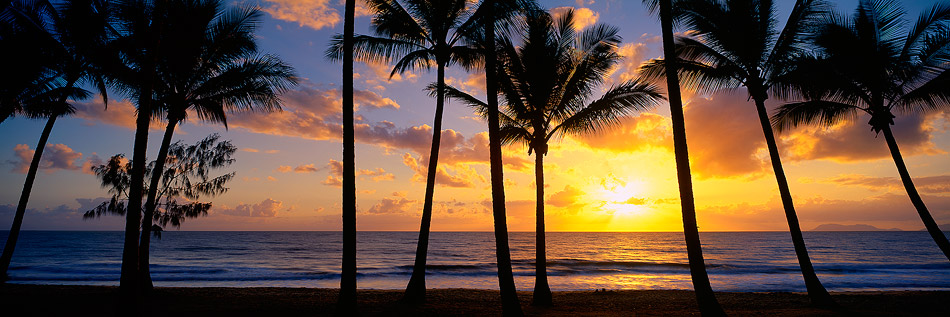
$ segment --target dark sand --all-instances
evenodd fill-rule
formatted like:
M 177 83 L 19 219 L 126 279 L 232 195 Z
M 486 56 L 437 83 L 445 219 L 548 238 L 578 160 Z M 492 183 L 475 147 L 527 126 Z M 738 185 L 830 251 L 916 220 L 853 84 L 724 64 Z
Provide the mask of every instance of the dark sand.
M 163 316 L 309 316 L 334 314 L 337 291 L 332 289 L 292 288 L 156 288 L 142 315 Z M 860 292 L 832 293 L 843 309 L 827 310 L 810 307 L 807 296 L 801 293 L 717 293 L 720 301 L 727 313 L 733 316 L 920 316 L 950 316 L 950 291 L 903 291 L 899 292 Z M 555 307 L 543 308 L 530 306 L 531 292 L 518 292 L 526 315 L 575 316 L 698 315 L 693 293 L 689 291 L 583 291 L 579 292 L 554 292 Z M 118 297 L 115 287 L 31 285 L 6 284 L 0 286 L 0 316 L 115 316 Z M 428 302 L 420 307 L 410 307 L 397 303 L 402 293 L 398 290 L 359 290 L 360 315 L 453 315 L 486 316 L 500 315 L 498 291 L 455 289 L 428 290 Z

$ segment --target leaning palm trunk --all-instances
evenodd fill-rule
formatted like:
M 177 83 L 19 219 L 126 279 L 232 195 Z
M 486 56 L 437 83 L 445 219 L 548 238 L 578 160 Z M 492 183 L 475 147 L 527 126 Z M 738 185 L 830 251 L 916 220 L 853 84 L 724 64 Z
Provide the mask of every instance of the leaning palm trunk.
M 818 278 L 810 259 L 805 243 L 786 177 L 765 105 L 763 98 L 754 98 L 758 115 L 766 141 L 773 169 L 779 189 L 787 221 L 795 250 L 809 297 L 813 305 L 824 307 L 834 307 L 836 304 Z
M 342 215 L 343 245 L 340 290 L 338 301 L 340 315 L 351 314 L 356 314 L 357 267 L 356 262 L 356 196 L 355 173 L 355 144 L 354 121 L 353 78 L 353 48 L 355 0 L 345 0 L 344 40 L 342 108 L 343 118 L 343 162 Z
M 546 270 L 546 249 L 544 209 L 544 183 L 543 160 L 544 153 L 536 149 L 535 153 L 536 195 L 536 282 L 533 294 L 532 304 L 538 306 L 548 306 L 552 305 L 552 296 L 547 277 Z
M 427 173 L 426 186 L 423 210 L 413 271 L 404 295 L 404 300 L 411 303 L 420 303 L 425 301 L 426 286 L 425 277 L 427 254 L 432 214 L 435 181 L 437 173 L 442 121 L 444 105 L 444 94 L 445 88 L 444 75 L 445 63 L 439 62 L 437 73 L 437 100 L 433 131 L 432 142 Z
M 169 117 L 166 128 L 155 164 L 153 168 L 148 189 L 142 222 L 139 246 L 139 267 L 140 283 L 139 287 L 144 291 L 152 290 L 153 286 L 149 267 L 150 239 L 152 231 L 152 221 L 157 204 L 156 199 L 159 185 L 167 158 L 170 144 L 177 124 L 179 120 Z
M 896 141 L 890 128 L 888 125 L 883 125 L 882 130 L 890 152 L 900 175 L 902 183 L 907 193 L 925 226 L 932 238 L 947 258 L 950 260 L 950 243 L 935 221 L 924 203 L 915 186 L 904 162 Z
M 672 0 L 660 0 L 659 6 L 663 37 L 663 44 L 664 58 L 667 62 L 666 75 L 671 113 L 674 150 L 682 211 L 687 252 L 692 281 L 701 313 L 706 316 L 724 316 L 725 314 L 718 302 L 710 285 L 704 262 L 701 244 L 697 226 L 689 163 L 684 116 L 676 64 L 677 58 L 673 39 Z
M 23 219 L 41 159 L 53 127 L 57 119 L 57 115 L 51 114 L 43 130 L 34 153 L 21 194 L 10 231 L 0 259 L 0 283 L 4 283 L 7 279 L 7 272 L 11 262 L 13 253 L 17 242 Z M 71 89 L 77 80 L 69 80 L 65 87 L 66 90 Z M 64 94 L 58 101 L 58 105 L 66 102 L 68 96 Z
M 40 138 L 33 156 L 21 194 L 12 225 L 7 238 L 0 261 L 0 283 L 7 281 L 7 273 L 18 238 L 24 216 L 40 161 L 52 129 L 56 120 L 56 116 L 54 115 L 48 119 Z

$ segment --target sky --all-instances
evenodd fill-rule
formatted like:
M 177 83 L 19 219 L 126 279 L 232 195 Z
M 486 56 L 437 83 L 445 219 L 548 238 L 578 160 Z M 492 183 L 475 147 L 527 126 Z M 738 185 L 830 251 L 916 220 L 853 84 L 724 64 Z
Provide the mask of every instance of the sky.
M 264 13 L 256 35 L 262 52 L 276 55 L 295 67 L 302 80 L 299 86 L 283 95 L 283 112 L 229 115 L 227 128 L 192 118 L 177 128 L 175 138 L 191 144 L 215 132 L 239 147 L 229 171 L 237 172 L 226 194 L 206 199 L 214 204 L 207 217 L 187 220 L 180 230 L 341 230 L 341 65 L 323 57 L 331 36 L 342 32 L 342 0 L 263 0 L 233 2 L 233 6 L 259 6 Z M 624 119 L 621 126 L 592 135 L 562 138 L 552 143 L 544 164 L 547 231 L 682 231 L 682 225 L 673 154 L 668 103 Z M 390 64 L 355 64 L 358 214 L 357 229 L 369 231 L 415 231 L 419 227 L 435 104 L 423 88 L 435 79 L 435 71 L 406 72 L 389 78 Z M 875 136 L 862 118 L 826 129 L 802 128 L 778 134 L 779 147 L 801 225 L 806 231 L 822 224 L 867 224 L 883 228 L 923 230 L 922 224 L 902 187 L 882 136 Z M 684 92 L 685 114 L 699 228 L 703 231 L 777 231 L 788 230 L 755 108 L 743 88 L 734 92 L 707 96 Z M 110 197 L 89 169 L 117 153 L 132 155 L 134 108 L 124 95 L 113 93 L 107 111 L 96 98 L 75 102 L 76 114 L 56 122 L 38 173 L 23 226 L 26 230 L 123 230 L 124 218 L 115 216 L 82 221 L 82 213 Z M 486 123 L 467 107 L 450 101 L 446 104 L 432 224 L 433 231 L 492 231 Z M 944 112 L 898 117 L 894 129 L 908 168 L 932 214 L 940 224 L 950 224 L 950 113 Z M 643 62 L 662 55 L 659 23 L 637 0 L 540 1 L 544 7 L 560 11 L 573 6 L 582 25 L 601 23 L 618 26 L 624 41 L 618 51 L 625 57 L 601 89 L 637 76 L 636 69 Z M 0 229 L 10 226 L 32 153 L 45 121 L 13 118 L 0 125 Z M 535 217 L 534 159 L 521 145 L 504 148 L 508 226 L 510 231 L 534 231 Z M 449 68 L 447 83 L 484 98 L 484 74 Z M 154 159 L 165 123 L 155 121 L 149 140 L 149 160 Z M 371 34 L 369 10 L 357 9 L 356 33 Z M 930 1 L 904 1 L 908 21 L 914 20 Z M 837 10 L 851 12 L 857 1 L 834 1 Z M 793 2 L 777 0 L 782 22 Z M 782 100 L 769 99 L 766 106 L 776 107 Z

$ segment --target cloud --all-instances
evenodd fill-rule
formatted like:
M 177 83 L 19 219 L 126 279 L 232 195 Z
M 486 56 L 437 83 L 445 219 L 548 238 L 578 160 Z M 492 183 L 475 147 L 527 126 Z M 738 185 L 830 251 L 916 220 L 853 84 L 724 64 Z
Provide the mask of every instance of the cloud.
M 136 126 L 136 107 L 132 102 L 126 99 L 121 101 L 114 100 L 110 100 L 107 106 L 103 104 L 101 98 L 94 98 L 89 101 L 83 102 L 72 102 L 76 112 L 71 116 L 85 120 L 89 124 L 93 124 L 97 122 L 120 127 L 126 128 L 130 130 L 135 130 Z M 150 129 L 161 129 L 161 126 L 152 124 Z
M 884 190 L 903 191 L 904 189 L 900 179 L 896 177 L 872 177 L 864 175 L 852 174 L 845 174 L 821 180 L 818 182 L 850 186 L 855 186 L 864 187 L 874 191 Z M 939 175 L 937 176 L 932 176 L 912 178 L 915 186 L 919 192 L 933 194 L 945 194 L 950 193 L 950 175 Z
M 325 185 L 337 187 L 342 187 L 343 165 L 341 161 L 330 159 L 327 165 L 330 172 L 326 179 L 321 183 Z M 355 172 L 355 177 L 365 180 L 367 176 L 374 182 L 395 180 L 394 174 L 386 172 L 383 168 L 376 168 L 375 170 L 361 169 Z
M 279 150 L 260 150 L 253 148 L 242 148 L 241 151 L 251 153 L 257 153 L 274 154 L 279 153 Z
M 842 162 L 854 162 L 890 158 L 890 154 L 883 137 L 875 134 L 866 123 L 867 116 L 862 115 L 853 120 L 825 129 L 820 129 L 812 127 L 805 127 L 782 134 L 781 139 L 788 155 L 782 155 L 796 161 L 821 159 Z M 933 142 L 932 135 L 940 130 L 936 125 L 940 114 L 923 115 L 917 114 L 899 115 L 895 120 L 895 125 L 891 126 L 893 132 L 904 157 L 923 154 L 931 155 L 946 153 Z
M 578 203 L 585 194 L 584 192 L 570 185 L 566 185 L 563 190 L 555 193 L 546 199 L 545 203 L 557 207 L 569 207 L 573 206 Z
M 331 6 L 333 0 L 265 0 L 266 3 L 262 10 L 268 13 L 276 19 L 298 23 L 301 28 L 305 26 L 315 30 L 319 30 L 325 28 L 331 28 L 341 21 L 341 17 L 339 11 Z
M 374 214 L 404 213 L 411 211 L 413 205 L 418 202 L 415 200 L 406 199 L 406 192 L 393 192 L 391 197 L 385 197 L 366 211 L 369 213 Z
M 573 137 L 588 147 L 595 149 L 604 149 L 619 152 L 629 152 L 643 150 L 651 148 L 661 148 L 672 149 L 672 135 L 669 118 L 653 113 L 641 113 L 635 116 L 629 116 L 622 119 L 620 124 L 616 128 L 600 133 Z
M 464 79 L 455 78 L 450 76 L 446 78 L 446 85 L 456 88 L 473 96 L 485 95 L 486 89 L 485 84 L 486 84 L 484 72 L 474 72 L 472 73 L 468 73 Z
M 297 173 L 310 173 L 315 172 L 319 170 L 319 168 L 314 167 L 314 164 L 307 164 L 305 165 L 300 165 L 294 168 L 294 172 Z
M 293 168 L 290 166 L 285 165 L 281 165 L 276 169 L 274 170 L 281 173 L 285 173 L 290 172 Z
M 718 94 L 708 98 L 695 98 L 684 108 L 691 166 L 696 172 L 697 178 L 712 178 L 748 175 L 759 176 L 768 168 L 769 159 L 762 130 L 754 104 L 739 92 L 732 94 Z
M 40 162 L 39 169 L 51 172 L 58 169 L 67 170 L 82 170 L 84 165 L 88 167 L 90 162 L 81 162 L 83 154 L 75 151 L 71 148 L 64 144 L 47 144 Z M 25 144 L 19 144 L 14 147 L 15 159 L 7 162 L 13 165 L 12 172 L 23 173 L 27 173 L 29 168 L 35 151 L 31 149 Z M 90 160 L 95 160 L 102 161 L 95 154 Z
M 599 20 L 599 13 L 587 8 L 559 7 L 550 9 L 552 16 L 557 17 L 567 12 L 568 10 L 573 9 L 575 16 L 574 22 L 575 20 L 574 29 L 577 30 L 582 30 L 587 27 L 593 25 Z
M 621 82 L 631 80 L 638 78 L 638 70 L 641 64 L 647 60 L 647 56 L 649 49 L 645 43 L 628 43 L 621 46 L 618 51 L 618 54 L 623 57 L 622 61 L 614 71 L 619 73 L 619 78 Z
M 268 198 L 257 204 L 238 204 L 234 209 L 223 206 L 220 208 L 213 208 L 214 213 L 218 213 L 226 215 L 246 217 L 276 217 L 282 205 L 283 202 Z
M 462 167 L 458 174 L 452 175 L 447 172 L 443 164 L 440 163 L 436 171 L 435 185 L 460 188 L 470 188 L 475 186 L 471 179 L 478 179 L 484 182 L 484 178 L 473 170 Z M 428 164 L 422 165 L 419 160 L 407 152 L 403 157 L 403 163 L 411 169 L 416 172 L 412 179 L 418 182 L 425 182 L 428 168 Z

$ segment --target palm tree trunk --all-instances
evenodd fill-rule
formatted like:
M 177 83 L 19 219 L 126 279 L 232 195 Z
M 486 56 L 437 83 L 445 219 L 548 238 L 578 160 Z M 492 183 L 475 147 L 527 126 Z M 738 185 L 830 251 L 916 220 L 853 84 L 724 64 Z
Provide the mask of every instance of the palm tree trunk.
M 346 0 L 345 5 L 343 73 L 343 100 L 342 104 L 343 120 L 343 187 L 342 200 L 343 247 L 340 290 L 338 304 L 340 315 L 355 315 L 357 311 L 356 291 L 357 287 L 356 242 L 356 196 L 355 173 L 355 143 L 354 120 L 353 81 L 353 47 L 355 0 Z
M 798 259 L 809 297 L 813 305 L 821 307 L 833 307 L 837 306 L 818 278 L 810 260 L 790 191 L 768 115 L 763 98 L 754 98 L 758 115 L 767 144 L 773 169 L 778 185 L 795 251 Z
M 916 188 L 900 153 L 897 143 L 889 126 L 885 124 L 882 130 L 889 149 L 897 168 L 906 191 L 931 237 L 935 242 L 947 258 L 950 260 L 950 242 L 947 237 L 939 227 L 925 205 Z
M 427 251 L 429 239 L 432 213 L 435 181 L 437 172 L 444 102 L 445 83 L 444 79 L 445 62 L 439 62 L 437 73 L 437 101 L 433 132 L 432 142 L 427 173 L 426 186 L 422 216 L 413 270 L 403 298 L 405 302 L 416 304 L 425 302 L 426 285 L 425 278 Z
M 488 5 L 485 22 L 486 41 L 483 46 L 485 50 L 486 74 L 486 89 L 488 108 L 488 124 L 490 159 L 490 174 L 492 193 L 492 208 L 496 249 L 497 271 L 503 312 L 504 316 L 523 316 L 523 312 L 518 298 L 513 276 L 506 216 L 503 165 L 501 146 L 500 127 L 497 95 L 498 91 L 496 75 L 495 26 L 495 1 L 487 0 L 481 5 Z
M 126 305 L 133 304 L 137 297 L 139 275 L 138 270 L 138 242 L 141 217 L 145 167 L 148 133 L 151 114 L 151 102 L 153 89 L 150 82 L 142 85 L 136 121 L 136 126 L 129 191 L 129 200 L 126 215 L 125 237 L 122 260 L 120 280 L 120 288 L 128 298 Z
M 139 264 L 140 286 L 143 291 L 150 291 L 153 287 L 149 266 L 150 240 L 152 230 L 152 220 L 156 206 L 158 188 L 163 174 L 170 144 L 172 138 L 178 121 L 177 119 L 169 118 L 152 173 L 146 199 L 145 208 L 142 219 L 141 231 L 139 245 Z
M 539 306 L 552 306 L 552 296 L 547 277 L 546 270 L 546 266 L 547 262 L 546 257 L 545 226 L 544 209 L 544 190 L 543 155 L 541 151 L 535 151 L 536 197 L 536 283 L 533 295 L 532 305 Z
M 0 254 L 0 283 L 4 283 L 7 279 L 7 273 L 18 238 L 23 219 L 32 189 L 36 174 L 38 170 L 40 161 L 52 129 L 55 123 L 57 117 L 54 115 L 48 119 L 35 150 L 33 156 L 21 194 L 17 207 L 11 229 L 10 230 L 1 256 Z
M 701 243 L 696 220 L 694 200 L 692 190 L 684 116 L 676 65 L 677 57 L 675 53 L 673 37 L 672 0 L 660 0 L 660 18 L 662 26 L 664 59 L 667 63 L 666 74 L 672 123 L 674 150 L 682 211 L 685 237 L 689 264 L 692 280 L 700 311 L 705 316 L 724 316 L 725 314 L 718 302 L 710 285 L 704 262 Z

